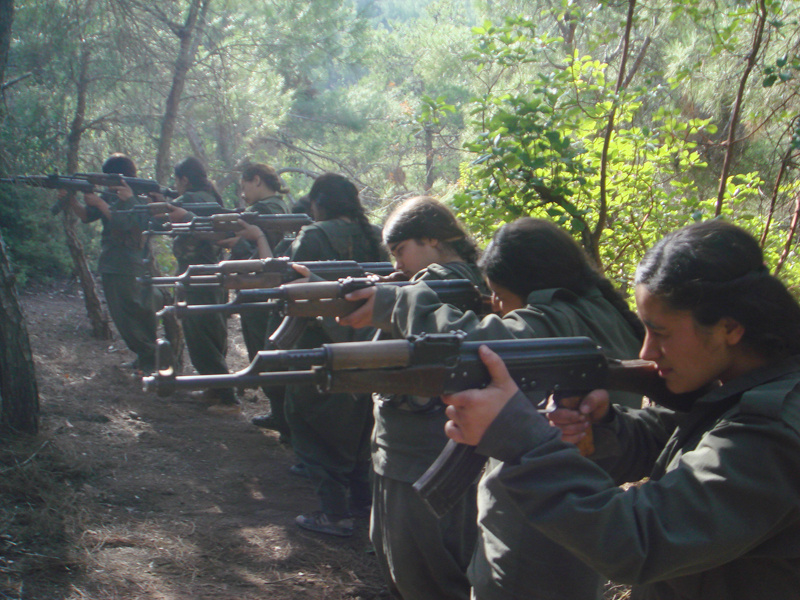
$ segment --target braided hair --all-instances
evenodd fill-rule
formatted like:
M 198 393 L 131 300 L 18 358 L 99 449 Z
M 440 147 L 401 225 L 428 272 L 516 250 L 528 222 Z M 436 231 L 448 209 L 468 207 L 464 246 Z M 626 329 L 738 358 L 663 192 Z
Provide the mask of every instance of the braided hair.
M 223 200 L 213 183 L 208 178 L 205 168 L 197 158 L 189 156 L 175 165 L 174 170 L 175 178 L 186 177 L 188 181 L 188 191 L 204 191 L 210 193 L 220 205 L 223 205 Z
M 723 317 L 732 318 L 745 328 L 741 342 L 767 359 L 774 359 L 800 354 L 800 306 L 780 280 L 770 274 L 764 263 L 763 253 L 756 239 L 738 226 L 719 220 L 712 220 L 690 225 L 667 235 L 647 252 L 637 268 L 634 282 L 644 287 L 673 310 L 689 310 L 698 323 L 705 326 L 715 325 Z
M 383 228 L 384 243 L 389 246 L 411 239 L 421 240 L 426 238 L 438 240 L 441 245 L 450 249 L 467 262 L 475 263 L 478 259 L 479 253 L 477 245 L 451 211 L 443 204 L 433 198 L 426 196 L 419 196 L 408 199 L 397 207 L 388 217 Z
M 359 225 L 370 244 L 370 248 L 376 257 L 381 253 L 380 241 L 379 237 L 367 218 L 360 200 L 358 191 L 355 185 L 345 177 L 334 173 L 324 173 L 316 178 L 308 194 L 311 205 L 316 208 L 318 220 L 323 221 L 344 217 L 350 218 Z
M 598 288 L 604 297 L 621 315 L 629 324 L 640 340 L 644 340 L 644 328 L 640 320 L 614 286 L 595 269 L 584 250 L 568 233 L 551 222 L 543 219 L 522 218 L 499 228 L 478 263 L 484 274 L 489 280 L 502 286 L 524 300 L 533 291 L 546 289 L 561 288 L 569 290 L 578 295 L 583 295 L 594 287 Z

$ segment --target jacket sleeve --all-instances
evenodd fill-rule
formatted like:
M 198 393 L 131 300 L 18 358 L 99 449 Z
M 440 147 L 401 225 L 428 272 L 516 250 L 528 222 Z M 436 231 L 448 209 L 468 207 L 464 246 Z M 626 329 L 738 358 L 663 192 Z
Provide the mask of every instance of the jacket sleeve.
M 678 456 L 663 477 L 623 491 L 600 467 L 579 455 L 575 448 L 561 440 L 518 394 L 511 400 L 488 430 L 477 451 L 505 462 L 497 478 L 500 486 L 523 518 L 608 578 L 624 583 L 641 584 L 695 574 L 728 563 L 778 535 L 788 523 L 796 522 L 800 495 L 800 437 L 795 430 L 760 415 L 740 415 L 732 420 L 721 420 L 701 437 L 697 445 Z
M 610 411 L 611 418 L 593 426 L 593 433 L 595 452 L 590 458 L 599 464 L 610 474 L 617 484 L 640 480 L 650 474 L 656 461 L 675 428 L 677 419 L 676 415 L 673 411 L 657 406 L 641 409 L 633 409 L 613 404 Z
M 380 329 L 391 331 L 395 338 L 402 338 L 427 332 L 440 332 L 463 331 L 467 339 L 476 341 L 521 338 L 544 337 L 552 334 L 543 316 L 529 307 L 509 313 L 503 319 L 493 314 L 482 318 L 471 311 L 463 312 L 450 305 L 441 303 L 435 292 L 422 281 L 414 285 L 401 288 L 389 286 L 378 286 L 373 314 L 373 324 Z

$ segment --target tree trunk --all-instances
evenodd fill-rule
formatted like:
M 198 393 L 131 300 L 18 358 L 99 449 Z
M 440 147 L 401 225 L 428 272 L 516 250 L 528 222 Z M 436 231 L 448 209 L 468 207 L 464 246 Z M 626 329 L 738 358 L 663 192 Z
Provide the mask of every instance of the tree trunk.
M 178 115 L 179 106 L 187 75 L 192 65 L 204 26 L 206 14 L 211 0 L 192 0 L 184 25 L 175 32 L 180 41 L 179 51 L 174 70 L 172 84 L 166 103 L 164 116 L 162 121 L 156 159 L 156 178 L 162 184 L 167 181 L 171 173 L 170 147 Z
M 37 382 L 28 334 L 15 287 L 15 279 L 5 249 L 5 245 L 0 237 L 0 432 L 21 432 L 35 434 L 38 430 L 39 403 Z
M 13 0 L 0 0 L 0 89 L 5 80 L 4 75 L 5 69 L 7 62 L 11 36 L 11 26 L 14 14 L 14 4 Z
M 3 433 L 16 432 L 35 434 L 38 430 L 39 402 L 38 389 L 30 343 L 24 318 L 15 286 L 15 280 L 2 237 L 0 235 L 0 429 Z M 0 87 L 2 87 L 7 60 L 13 14 L 13 0 L 0 0 Z M 4 105 L 0 102 L 0 119 L 4 116 Z
M 726 151 L 721 172 L 715 208 L 715 216 L 720 216 L 722 211 L 722 205 L 727 187 L 728 176 L 732 165 L 737 129 L 746 87 L 749 76 L 755 65 L 762 41 L 767 15 L 765 0 L 758 0 L 758 16 L 750 52 L 748 56 L 744 71 L 740 79 L 737 94 L 733 106 L 726 143 Z
M 76 227 L 77 219 L 69 210 L 64 210 L 63 223 L 67 241 L 67 245 L 71 255 L 76 273 L 83 291 L 85 305 L 92 329 L 92 335 L 99 339 L 112 339 L 113 335 L 108 315 L 102 306 L 93 277 L 87 262 L 84 250 L 77 233 Z M 90 58 L 90 52 L 88 46 L 83 44 L 80 57 L 79 74 L 77 85 L 77 103 L 75 113 L 67 140 L 67 173 L 73 173 L 78 171 L 78 158 L 81 138 L 84 131 L 84 124 L 88 86 L 88 66 Z
M 786 241 L 783 250 L 773 273 L 776 277 L 781 272 L 782 268 L 788 257 L 794 244 L 795 237 L 798 227 L 798 222 L 800 222 L 800 192 L 795 197 L 795 207 L 789 229 L 786 236 Z

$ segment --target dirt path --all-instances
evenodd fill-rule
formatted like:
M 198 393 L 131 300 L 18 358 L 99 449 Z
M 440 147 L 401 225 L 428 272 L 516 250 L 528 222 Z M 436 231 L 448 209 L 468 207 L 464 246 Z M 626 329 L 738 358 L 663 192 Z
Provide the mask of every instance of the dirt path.
M 367 537 L 367 520 L 358 521 L 356 535 L 348 540 L 303 532 L 293 524 L 294 516 L 318 507 L 310 483 L 287 472 L 294 460 L 291 451 L 278 443 L 277 434 L 250 426 L 249 418 L 268 408 L 262 395 L 249 391 L 242 416 L 215 416 L 206 412 L 206 406 L 182 393 L 166 399 L 144 393 L 118 366 L 134 357 L 119 339 L 106 343 L 91 338 L 81 299 L 74 295 L 39 293 L 22 297 L 36 362 L 42 407 L 41 434 L 34 442 L 36 453 L 59 465 L 61 480 L 55 483 L 51 507 L 63 527 L 49 541 L 62 534 L 60 556 L 49 556 L 51 568 L 30 576 L 9 577 L 14 570 L 7 562 L 1 598 L 58 599 L 183 599 L 204 600 L 386 598 Z M 237 320 L 228 325 L 234 337 L 228 366 L 237 370 L 247 363 Z

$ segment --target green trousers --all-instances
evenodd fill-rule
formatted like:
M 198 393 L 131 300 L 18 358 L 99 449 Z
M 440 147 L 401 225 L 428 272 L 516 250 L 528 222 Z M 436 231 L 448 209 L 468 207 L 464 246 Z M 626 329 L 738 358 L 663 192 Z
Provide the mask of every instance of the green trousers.
M 405 600 L 470 600 L 470 584 L 466 573 L 477 539 L 476 485 L 472 486 L 463 499 L 441 519 L 437 519 L 413 488 L 413 484 L 377 475 L 373 479 L 373 497 L 370 535 L 382 573 L 393 598 Z
M 226 362 L 227 344 L 227 318 L 221 314 L 204 314 L 200 315 L 187 315 L 182 322 L 186 345 L 192 364 L 199 374 L 205 375 L 214 374 L 225 374 L 229 372 Z M 208 288 L 210 289 L 191 289 L 186 292 L 186 301 L 189 305 L 212 304 L 220 304 L 226 302 L 227 290 Z M 216 391 L 218 396 L 223 399 L 235 399 L 234 389 L 229 388 L 221 388 Z
M 370 475 L 371 471 L 370 438 L 373 424 L 372 401 L 370 395 L 338 394 L 320 395 L 313 386 L 288 386 L 287 391 L 285 413 L 290 429 L 293 450 L 306 466 L 320 500 L 320 505 L 323 512 L 336 518 L 348 516 L 351 507 L 363 508 L 369 505 L 371 500 Z
M 137 368 L 148 374 L 155 370 L 155 355 L 157 322 L 152 292 L 138 281 L 135 275 L 105 273 L 101 274 L 104 293 L 110 315 L 121 337 L 130 350 L 137 355 Z
M 250 361 L 252 361 L 258 352 L 266 348 L 267 339 L 280 323 L 280 317 L 270 311 L 254 312 L 241 314 L 241 325 L 243 337 Z M 285 386 L 262 386 L 262 391 L 269 400 L 271 412 L 277 429 L 284 436 L 289 437 L 290 433 L 284 410 Z

